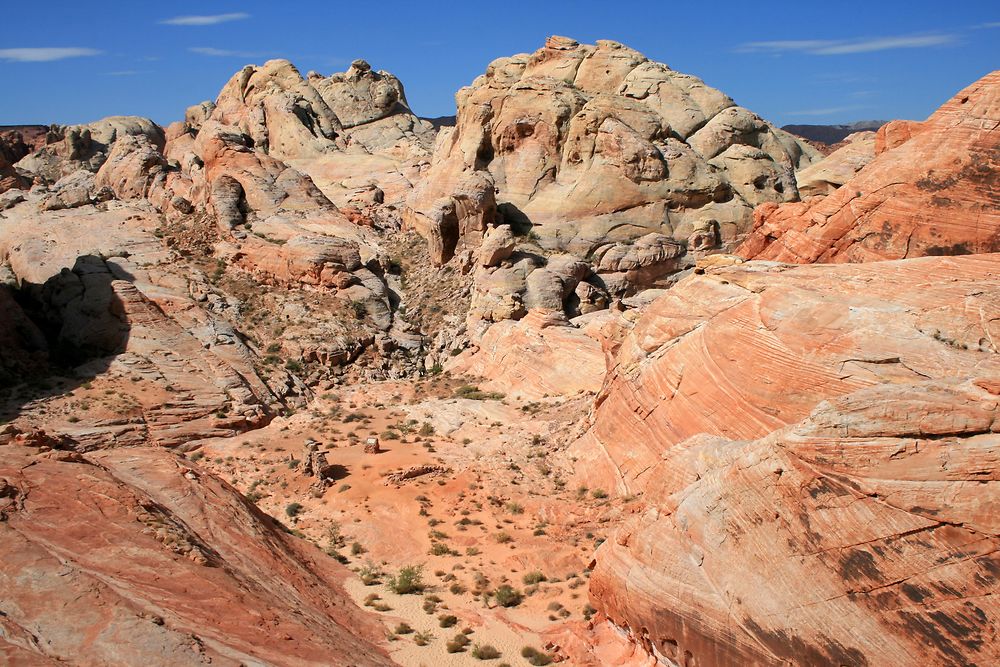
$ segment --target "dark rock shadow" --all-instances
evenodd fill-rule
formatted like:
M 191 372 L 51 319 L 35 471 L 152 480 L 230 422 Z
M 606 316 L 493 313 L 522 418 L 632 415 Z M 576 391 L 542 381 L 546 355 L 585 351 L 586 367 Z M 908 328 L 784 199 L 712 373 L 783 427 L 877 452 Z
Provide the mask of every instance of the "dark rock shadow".
M 27 403 L 65 394 L 106 371 L 115 357 L 126 349 L 130 334 L 125 305 L 113 285 L 114 280 L 132 281 L 134 277 L 115 266 L 109 266 L 101 256 L 85 255 L 77 258 L 72 268 L 64 268 L 41 284 L 24 281 L 18 287 L 0 284 L 0 423 L 15 419 Z

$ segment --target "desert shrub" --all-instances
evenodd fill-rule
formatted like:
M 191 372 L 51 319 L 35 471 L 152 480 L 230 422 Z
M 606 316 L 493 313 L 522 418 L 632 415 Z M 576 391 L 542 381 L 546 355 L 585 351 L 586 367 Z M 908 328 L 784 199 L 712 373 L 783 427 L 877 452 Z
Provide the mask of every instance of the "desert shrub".
M 292 502 L 287 505 L 285 509 L 286 515 L 289 517 L 295 517 L 299 515 L 304 507 L 300 503 L 296 502 Z
M 608 496 L 607 492 L 602 489 L 594 489 L 591 493 L 592 497 L 596 499 L 602 499 Z
M 507 584 L 503 584 L 496 589 L 493 594 L 498 604 L 504 607 L 511 607 L 519 605 L 523 599 L 523 595 L 511 586 Z
M 441 542 L 434 542 L 431 547 L 430 552 L 431 555 L 440 556 L 451 555 L 456 553 L 445 544 Z
M 448 628 L 453 626 L 457 624 L 458 620 L 456 616 L 448 614 L 445 614 L 438 617 L 440 627 L 444 628 Z
M 533 647 L 526 646 L 521 649 L 521 656 L 527 659 L 528 663 L 534 666 L 542 666 L 550 664 L 553 661 L 551 656 L 538 650 Z
M 424 422 L 418 432 L 420 436 L 426 437 L 434 435 L 435 431 L 434 426 L 427 422 Z
M 358 573 L 364 585 L 369 586 L 378 583 L 383 575 L 383 572 L 373 561 L 369 561 L 359 569 Z
M 397 574 L 389 578 L 388 584 L 391 590 L 398 594 L 413 594 L 421 592 L 425 588 L 422 578 L 422 566 L 405 566 L 399 570 Z
M 433 635 L 429 632 L 419 632 L 414 634 L 413 639 L 414 643 L 419 646 L 425 646 L 429 644 L 433 639 Z
M 499 658 L 501 654 L 496 648 L 488 644 L 478 645 L 477 643 L 472 650 L 471 655 L 475 658 L 481 660 L 491 660 Z
M 487 392 L 481 391 L 477 386 L 465 384 L 457 388 L 454 393 L 454 397 L 459 398 L 463 398 L 473 400 L 501 400 L 506 396 L 502 393 L 498 392 Z
M 400 622 L 394 630 L 395 634 L 411 634 L 415 631 L 410 625 L 404 622 Z
M 541 571 L 537 571 L 526 573 L 523 577 L 523 581 L 525 585 L 533 585 L 542 582 L 546 581 L 546 577 Z
M 517 502 L 511 501 L 506 504 L 506 508 L 509 513 L 514 514 L 523 514 L 524 510 L 523 506 Z

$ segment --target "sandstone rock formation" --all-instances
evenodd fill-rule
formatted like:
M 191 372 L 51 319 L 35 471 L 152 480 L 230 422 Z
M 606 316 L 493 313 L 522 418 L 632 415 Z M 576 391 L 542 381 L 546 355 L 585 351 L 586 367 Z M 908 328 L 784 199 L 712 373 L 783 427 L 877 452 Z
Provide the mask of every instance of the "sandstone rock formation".
M 142 136 L 159 149 L 163 148 L 165 140 L 163 130 L 149 119 L 131 116 L 112 116 L 90 124 L 62 127 L 54 126 L 47 137 L 47 145 L 21 159 L 17 167 L 51 184 L 79 169 L 95 172 L 106 159 L 116 141 L 127 136 Z
M 748 228 L 753 205 L 797 199 L 793 172 L 819 156 L 815 150 L 774 127 L 694 77 L 671 70 L 616 42 L 600 41 L 595 47 L 552 36 L 541 50 L 494 61 L 483 76 L 457 94 L 457 127 L 441 131 L 430 171 L 411 196 L 404 216 L 409 224 L 430 238 L 444 237 L 444 246 L 434 245 L 434 260 L 446 263 L 457 249 L 478 245 L 487 224 L 502 222 L 519 226 L 530 224 L 545 248 L 568 251 L 582 257 L 619 241 L 628 241 L 655 231 L 684 242 L 699 224 L 717 225 L 722 243 L 731 243 Z M 459 206 L 469 192 L 468 179 L 474 173 L 489 175 L 474 187 L 473 206 Z M 493 216 L 490 199 L 495 186 L 502 216 Z
M 1000 611 L 996 598 L 1000 539 L 995 520 L 996 460 L 1000 445 L 1000 375 L 989 379 L 926 381 L 919 378 L 864 388 L 819 404 L 804 421 L 758 440 L 738 442 L 704 435 L 679 443 L 654 467 L 646 495 L 647 511 L 625 524 L 598 552 L 590 590 L 598 606 L 619 626 L 630 628 L 640 645 L 676 664 L 749 665 L 807 665 L 994 664 L 1000 657 L 994 634 Z
M 20 189 L 30 187 L 30 182 L 16 171 L 13 165 L 26 154 L 27 148 L 19 134 L 9 136 L 0 136 L 0 194 L 14 188 Z
M 313 546 L 292 537 L 227 484 L 164 449 L 120 449 L 83 455 L 0 444 L 0 586 L 5 591 L 0 606 L 0 659 L 7 664 L 86 664 L 229 665 L 262 663 L 278 665 L 393 664 L 376 645 L 381 635 L 375 623 L 349 602 L 340 585 L 347 571 Z
M 652 469 L 672 446 L 702 432 L 739 441 L 754 439 L 806 418 L 820 401 L 879 383 L 971 377 L 996 366 L 1000 256 L 976 256 L 838 266 L 793 266 L 755 262 L 706 269 L 685 279 L 643 309 L 625 312 L 618 335 L 606 334 L 613 357 L 605 384 L 597 399 L 593 427 L 574 447 L 586 482 L 623 493 L 642 489 L 652 478 Z
M 1000 249 L 1000 191 L 996 176 L 999 166 L 997 128 L 1000 123 L 1000 71 L 994 71 L 963 90 L 922 123 L 892 122 L 880 128 L 876 141 L 876 158 L 835 192 L 822 199 L 801 203 L 765 204 L 756 210 L 753 230 L 737 252 L 745 257 L 795 262 L 856 262 L 932 255 L 995 252 Z
M 599 338 L 600 326 L 611 315 L 607 310 L 593 317 L 576 319 L 573 324 L 544 310 L 532 310 L 519 321 L 503 321 L 491 326 L 479 341 L 478 350 L 447 365 L 449 371 L 489 378 L 482 388 L 503 392 L 516 397 L 535 400 L 547 396 L 572 395 L 582 392 L 597 392 L 601 387 L 605 369 L 605 361 Z
M 251 138 L 252 146 L 309 174 L 326 194 L 339 204 L 356 203 L 375 187 L 391 200 L 400 200 L 412 186 L 412 182 L 419 174 L 419 163 L 428 156 L 436 132 L 430 124 L 417 118 L 408 107 L 402 85 L 397 78 L 384 71 L 375 71 L 363 60 L 356 60 L 347 71 L 326 77 L 311 72 L 304 78 L 288 60 L 272 60 L 261 66 L 246 66 L 226 84 L 215 103 L 207 102 L 188 110 L 187 123 L 197 131 L 206 119 L 236 127 Z
M 891 665 L 924 659 L 936 664 L 991 663 L 999 656 L 991 632 L 1000 611 L 990 596 L 996 589 L 996 529 L 990 524 L 994 458 L 1000 450 L 998 341 L 1000 314 L 1000 255 L 981 255 L 839 266 L 754 263 L 710 269 L 682 281 L 622 327 L 590 431 L 572 447 L 580 480 L 592 487 L 642 494 L 645 507 L 598 550 L 590 587 L 595 606 L 650 651 L 679 664 L 748 665 Z
M 868 131 L 853 133 L 844 139 L 844 144 L 822 159 L 796 173 L 796 179 L 799 193 L 802 198 L 830 194 L 849 180 L 875 157 L 876 145 L 876 132 Z

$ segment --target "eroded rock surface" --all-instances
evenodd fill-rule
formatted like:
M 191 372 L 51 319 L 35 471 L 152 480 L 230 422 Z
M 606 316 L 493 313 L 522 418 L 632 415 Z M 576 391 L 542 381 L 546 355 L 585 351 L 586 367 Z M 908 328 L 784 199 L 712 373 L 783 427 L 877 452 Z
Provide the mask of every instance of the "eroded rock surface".
M 644 507 L 598 550 L 590 589 L 595 605 L 649 651 L 681 664 L 746 665 L 892 665 L 911 660 L 947 664 L 991 663 L 998 658 L 992 628 L 1000 611 L 992 597 L 997 587 L 997 530 L 992 521 L 996 458 L 1000 449 L 1000 364 L 996 344 L 1000 314 L 1000 255 L 982 255 L 849 265 L 790 266 L 758 262 L 715 268 L 686 279 L 644 309 L 625 313 L 607 379 L 588 432 L 572 449 L 581 483 L 622 493 L 641 493 Z
M 996 176 L 1000 167 L 998 129 L 1000 125 L 1000 71 L 992 72 L 963 90 L 922 123 L 895 121 L 878 129 L 875 159 L 836 191 L 822 199 L 786 204 L 766 203 L 756 210 L 753 231 L 737 251 L 745 257 L 793 262 L 858 262 L 923 256 L 994 252 L 1000 250 L 1000 187 Z
M 597 401 L 593 428 L 573 449 L 586 464 L 580 468 L 587 481 L 625 493 L 642 489 L 653 477 L 652 469 L 674 445 L 702 432 L 739 441 L 754 439 L 806 418 L 820 401 L 879 383 L 969 377 L 996 367 L 1000 294 L 1000 258 L 996 254 L 841 266 L 794 266 L 757 262 L 705 269 L 703 274 L 688 277 L 643 309 L 625 312 L 617 338 L 607 380 Z
M 480 205 L 453 212 L 471 172 L 490 176 L 482 189 L 496 188 L 502 222 L 518 225 L 530 224 L 546 248 L 568 251 L 582 257 L 614 242 L 631 240 L 653 231 L 685 241 L 697 225 L 711 221 L 718 227 L 722 243 L 730 243 L 748 228 L 753 205 L 797 199 L 793 172 L 819 156 L 817 151 L 773 126 L 698 79 L 669 69 L 616 42 L 600 41 L 595 47 L 552 36 L 541 50 L 494 61 L 483 76 L 457 94 L 458 115 L 455 128 L 441 131 L 430 171 L 408 200 L 407 221 L 430 238 L 438 228 L 458 225 L 462 232 L 433 253 L 437 262 L 448 262 L 460 241 L 475 246 L 484 231 L 479 218 L 492 212 Z
M 863 388 L 819 404 L 805 420 L 761 439 L 741 442 L 704 434 L 676 444 L 655 466 L 645 496 L 646 508 L 598 550 L 590 591 L 599 608 L 649 650 L 680 664 L 745 665 L 868 665 L 872 667 L 914 663 L 949 665 L 994 664 L 1000 657 L 994 631 L 1000 615 L 997 600 L 1000 535 L 996 521 L 997 456 L 1000 451 L 999 375 L 971 380 L 904 380 Z
M 223 481 L 165 450 L 144 448 L 96 452 L 85 455 L 0 444 L 0 584 L 5 592 L 0 604 L 0 656 L 14 664 L 79 664 L 236 665 L 262 662 L 276 665 L 393 664 L 377 646 L 381 634 L 372 620 L 351 604 L 341 588 L 346 571 L 315 547 L 292 537 Z

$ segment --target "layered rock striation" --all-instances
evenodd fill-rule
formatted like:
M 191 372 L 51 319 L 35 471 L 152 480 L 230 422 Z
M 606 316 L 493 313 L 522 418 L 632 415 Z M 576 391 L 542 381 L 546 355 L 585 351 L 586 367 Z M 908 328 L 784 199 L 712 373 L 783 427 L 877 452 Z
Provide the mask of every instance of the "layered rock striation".
M 786 204 L 765 203 L 755 211 L 753 230 L 737 252 L 745 257 L 791 262 L 859 262 L 924 256 L 995 252 L 1000 250 L 1000 187 L 996 176 L 1000 166 L 997 129 L 1000 125 L 1000 71 L 995 71 L 964 89 L 923 122 L 893 121 L 877 130 L 875 159 L 826 198 Z

